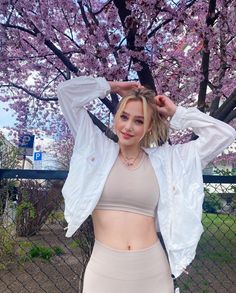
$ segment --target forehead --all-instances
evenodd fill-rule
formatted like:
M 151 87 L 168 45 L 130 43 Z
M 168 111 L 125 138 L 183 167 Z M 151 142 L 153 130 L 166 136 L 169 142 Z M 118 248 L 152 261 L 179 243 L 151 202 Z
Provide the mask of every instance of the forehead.
M 123 112 L 125 112 L 130 115 L 135 116 L 143 116 L 143 103 L 139 100 L 129 100 L 126 104 L 123 110 Z
M 139 116 L 144 117 L 143 102 L 139 100 L 129 100 L 126 104 L 122 112 L 124 112 L 131 116 Z M 152 108 L 148 105 L 147 106 L 147 117 L 144 119 L 150 120 L 153 114 L 153 112 Z

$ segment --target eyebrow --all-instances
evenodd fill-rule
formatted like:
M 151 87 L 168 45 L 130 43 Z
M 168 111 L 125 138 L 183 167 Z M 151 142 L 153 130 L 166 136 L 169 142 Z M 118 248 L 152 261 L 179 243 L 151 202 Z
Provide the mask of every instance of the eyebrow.
M 139 118 L 144 119 L 144 116 L 135 116 L 135 118 Z M 122 113 L 128 115 L 129 117 L 130 114 L 124 111 L 122 111 Z

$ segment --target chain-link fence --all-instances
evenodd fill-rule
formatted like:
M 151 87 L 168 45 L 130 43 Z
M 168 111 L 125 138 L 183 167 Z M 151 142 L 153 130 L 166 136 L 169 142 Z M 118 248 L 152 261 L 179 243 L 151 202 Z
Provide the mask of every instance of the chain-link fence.
M 61 292 L 65 293 L 82 292 L 83 273 L 92 250 L 94 238 L 91 216 L 86 220 L 74 237 L 66 239 L 64 229 L 66 225 L 63 214 L 64 209 L 61 188 L 68 172 L 8 170 L 0 170 L 0 292 L 8 293 L 29 292 L 39 293 L 43 292 L 56 293 Z M 236 260 L 236 176 L 204 176 L 205 190 L 204 212 L 202 220 L 205 230 L 199 243 L 195 260 L 187 269 L 189 274 L 183 274 L 176 280 L 181 292 L 207 293 L 214 292 L 229 292 L 234 293 L 236 289 L 236 272 L 235 268 Z

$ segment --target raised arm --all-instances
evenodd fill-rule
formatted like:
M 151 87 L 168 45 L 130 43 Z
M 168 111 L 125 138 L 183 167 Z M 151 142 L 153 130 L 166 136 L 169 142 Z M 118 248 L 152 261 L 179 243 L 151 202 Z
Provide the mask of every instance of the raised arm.
M 227 147 L 233 143 L 236 137 L 236 132 L 231 126 L 208 115 L 203 113 L 196 108 L 185 108 L 181 106 L 177 106 L 167 97 L 162 95 L 156 96 L 157 111 L 166 118 L 169 117 L 171 118 L 170 123 L 171 128 L 176 129 L 182 130 L 187 128 L 191 128 L 195 134 L 199 136 L 196 140 L 189 143 L 181 145 L 182 151 L 184 156 L 188 155 L 187 154 L 187 147 L 196 147 L 198 153 L 200 157 L 203 168 Z
M 197 140 L 190 142 L 195 145 L 201 160 L 202 168 L 203 168 L 218 155 L 226 148 L 233 143 L 236 137 L 236 132 L 232 127 L 227 124 L 208 115 L 203 113 L 196 108 L 186 108 L 178 106 L 176 111 L 170 122 L 171 127 L 174 129 L 181 129 L 192 128 L 193 132 L 198 136 Z
M 140 86 L 139 82 L 133 82 L 125 81 L 127 82 L 117 81 L 108 81 L 103 77 L 81 76 L 60 83 L 57 89 L 57 94 L 62 111 L 71 130 L 74 137 L 75 137 L 78 129 L 79 123 L 82 117 L 81 116 L 86 115 L 83 107 L 91 101 L 97 98 L 103 98 L 107 96 L 110 92 L 116 93 L 123 97 L 131 90 Z
M 109 84 L 105 78 L 100 77 L 94 78 L 90 76 L 80 76 L 60 83 L 57 89 L 57 94 L 62 111 L 68 124 L 73 136 L 76 137 L 77 132 L 80 125 L 84 119 L 92 123 L 91 119 L 84 108 L 85 105 L 96 98 L 103 98 L 110 93 L 111 88 Z

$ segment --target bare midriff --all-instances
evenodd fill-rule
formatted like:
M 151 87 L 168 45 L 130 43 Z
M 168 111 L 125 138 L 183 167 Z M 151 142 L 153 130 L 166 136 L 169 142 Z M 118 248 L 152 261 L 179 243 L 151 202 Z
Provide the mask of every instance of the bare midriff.
M 119 250 L 132 250 L 143 249 L 148 247 L 154 244 L 158 239 L 155 226 L 155 218 L 153 217 L 135 213 L 123 211 L 109 210 L 95 209 L 92 214 L 92 218 L 94 227 L 95 240 L 96 239 L 106 245 Z

